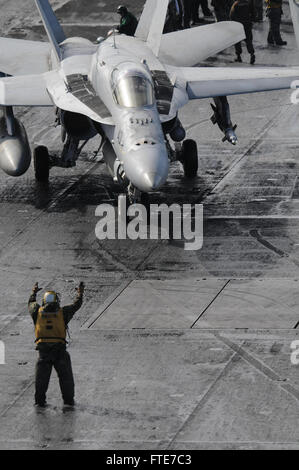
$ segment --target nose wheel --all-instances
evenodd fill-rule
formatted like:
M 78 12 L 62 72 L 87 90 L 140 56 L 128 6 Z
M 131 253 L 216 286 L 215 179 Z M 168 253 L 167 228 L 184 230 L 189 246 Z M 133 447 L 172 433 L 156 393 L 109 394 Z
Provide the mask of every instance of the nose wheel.
M 141 204 L 145 206 L 146 208 L 150 206 L 150 201 L 149 194 L 147 193 L 142 192 L 136 188 L 131 184 L 128 186 L 127 195 L 129 205 L 134 204 Z

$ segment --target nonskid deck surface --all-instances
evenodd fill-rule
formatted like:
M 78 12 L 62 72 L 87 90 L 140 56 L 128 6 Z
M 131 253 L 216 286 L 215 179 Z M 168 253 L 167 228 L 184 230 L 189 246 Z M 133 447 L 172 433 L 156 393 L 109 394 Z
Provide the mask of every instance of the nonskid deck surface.
M 291 364 L 291 343 L 298 339 L 299 253 L 299 185 L 298 181 L 299 125 L 299 108 L 291 104 L 289 91 L 230 97 L 232 120 L 238 123 L 239 144 L 235 147 L 221 141 L 222 136 L 210 121 L 210 100 L 190 103 L 179 116 L 189 133 L 199 143 L 199 177 L 190 183 L 183 178 L 181 165 L 174 165 L 168 182 L 159 194 L 152 195 L 153 202 L 204 203 L 204 247 L 197 252 L 185 251 L 178 242 L 120 240 L 100 242 L 95 237 L 96 207 L 103 203 L 117 204 L 119 189 L 111 180 L 102 164 L 92 160 L 98 141 L 90 142 L 76 168 L 69 170 L 53 169 L 48 187 L 35 184 L 32 167 L 24 177 L 13 179 L 0 175 L 0 283 L 2 293 L 0 307 L 0 339 L 6 344 L 6 365 L 0 367 L 0 448 L 25 449 L 239 449 L 298 448 L 299 381 L 298 366 Z M 76 384 L 76 410 L 66 413 L 62 408 L 58 379 L 53 375 L 48 395 L 49 407 L 40 414 L 33 407 L 35 353 L 32 322 L 26 310 L 27 298 L 37 279 L 42 287 L 58 289 L 65 304 L 72 300 L 74 288 L 82 278 L 87 287 L 85 303 L 71 323 L 71 353 Z M 92 41 L 118 19 L 114 12 L 118 2 L 90 2 L 82 8 L 80 1 L 53 2 L 68 35 L 86 35 Z M 45 38 L 33 1 L 25 0 L 22 12 L 13 0 L 8 10 L 2 1 L 0 25 L 3 35 L 33 39 Z M 257 65 L 298 65 L 298 55 L 286 6 L 283 31 L 288 47 L 278 49 L 266 47 L 267 21 L 254 27 Z M 26 126 L 32 145 L 49 145 L 52 154 L 61 150 L 59 129 L 55 129 L 52 112 L 45 109 L 19 109 L 18 114 Z M 234 52 L 232 48 L 205 63 L 222 66 L 233 64 Z M 127 3 L 138 14 L 142 1 Z M 244 49 L 244 62 L 250 59 Z

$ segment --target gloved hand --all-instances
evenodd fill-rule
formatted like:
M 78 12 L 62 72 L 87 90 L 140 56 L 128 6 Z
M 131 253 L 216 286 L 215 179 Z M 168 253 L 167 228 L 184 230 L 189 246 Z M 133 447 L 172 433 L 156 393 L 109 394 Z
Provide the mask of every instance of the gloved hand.
M 80 282 L 79 288 L 78 286 L 76 289 L 77 293 L 81 296 L 84 294 L 85 286 L 83 282 Z
M 32 290 L 33 295 L 34 294 L 36 294 L 41 290 L 43 289 L 41 288 L 39 288 L 38 283 L 39 282 L 36 282 Z

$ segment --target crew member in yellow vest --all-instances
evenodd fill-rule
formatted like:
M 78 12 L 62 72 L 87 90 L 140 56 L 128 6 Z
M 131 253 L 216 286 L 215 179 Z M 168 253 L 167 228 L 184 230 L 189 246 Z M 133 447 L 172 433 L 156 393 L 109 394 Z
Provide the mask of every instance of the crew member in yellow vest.
M 53 291 L 47 291 L 44 295 L 41 307 L 36 301 L 36 296 L 40 289 L 37 282 L 33 288 L 32 293 L 29 299 L 28 307 L 35 326 L 36 348 L 39 352 L 39 357 L 36 366 L 35 395 L 35 404 L 42 407 L 46 406 L 46 395 L 53 366 L 58 374 L 61 392 L 65 405 L 74 406 L 74 381 L 70 356 L 66 349 L 66 330 L 68 324 L 82 304 L 84 291 L 84 284 L 80 282 L 80 286 L 76 289 L 77 295 L 75 302 L 72 304 L 61 308 L 58 294 Z

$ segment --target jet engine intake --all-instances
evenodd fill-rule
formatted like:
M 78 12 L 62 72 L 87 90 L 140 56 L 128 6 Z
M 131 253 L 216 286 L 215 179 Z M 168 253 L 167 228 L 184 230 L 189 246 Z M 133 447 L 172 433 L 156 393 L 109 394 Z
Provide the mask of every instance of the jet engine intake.
M 75 113 L 68 111 L 61 111 L 60 120 L 61 118 L 61 123 L 64 127 L 68 135 L 83 141 L 88 140 L 96 136 L 98 132 L 95 128 L 91 119 L 81 114 Z
M 162 124 L 162 127 L 165 134 L 169 134 L 171 138 L 174 142 L 180 142 L 184 140 L 186 136 L 186 132 L 177 116 L 175 118 L 170 121 L 167 122 Z

